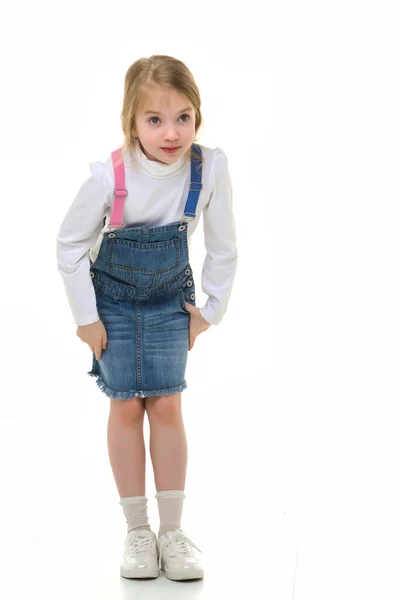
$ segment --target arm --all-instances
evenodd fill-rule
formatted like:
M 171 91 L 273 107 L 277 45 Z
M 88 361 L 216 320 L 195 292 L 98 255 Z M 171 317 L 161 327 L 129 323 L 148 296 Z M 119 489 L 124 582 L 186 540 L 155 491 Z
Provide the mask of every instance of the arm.
M 202 290 L 209 296 L 205 306 L 200 309 L 201 315 L 210 323 L 216 325 L 220 323 L 227 309 L 236 271 L 238 256 L 236 244 L 236 235 L 232 201 L 232 186 L 226 154 L 221 149 L 217 147 L 212 174 L 212 187 L 209 201 L 203 211 L 204 242 L 207 252 L 204 262 L 202 273 Z
M 94 246 L 103 227 L 103 219 L 109 206 L 108 199 L 111 189 L 107 181 L 103 164 L 99 162 L 90 163 L 91 175 L 81 186 L 60 227 L 57 237 L 57 252 L 58 270 L 61 274 L 74 320 L 77 325 L 88 325 L 99 320 L 94 289 L 90 275 L 90 266 L 89 251 Z

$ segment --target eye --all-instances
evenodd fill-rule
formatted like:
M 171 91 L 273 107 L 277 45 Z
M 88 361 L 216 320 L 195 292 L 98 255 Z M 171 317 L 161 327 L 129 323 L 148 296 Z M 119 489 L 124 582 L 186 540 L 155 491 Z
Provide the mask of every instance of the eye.
M 158 123 L 153 123 L 154 118 L 159 120 L 159 117 L 154 116 L 148 119 L 148 120 L 151 124 L 155 125 Z M 178 118 L 186 117 L 188 118 L 183 122 L 188 122 L 186 121 L 190 120 L 190 115 L 189 115 L 185 113 Z

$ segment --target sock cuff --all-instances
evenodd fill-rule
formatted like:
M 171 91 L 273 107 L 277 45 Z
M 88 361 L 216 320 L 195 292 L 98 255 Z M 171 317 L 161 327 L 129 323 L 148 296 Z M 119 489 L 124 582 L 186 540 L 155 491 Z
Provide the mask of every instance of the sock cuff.
M 146 503 L 147 501 L 147 497 L 145 496 L 136 496 L 132 497 L 126 497 L 120 498 L 120 505 L 128 505 L 133 504 Z
M 173 497 L 186 498 L 185 494 L 183 490 L 167 490 L 165 491 L 157 492 L 157 493 L 154 498 L 161 498 L 168 497 L 175 498 Z

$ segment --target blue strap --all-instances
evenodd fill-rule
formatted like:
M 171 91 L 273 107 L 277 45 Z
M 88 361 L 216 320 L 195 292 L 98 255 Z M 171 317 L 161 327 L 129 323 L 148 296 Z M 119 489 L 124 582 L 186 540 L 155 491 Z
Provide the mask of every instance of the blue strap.
M 202 186 L 202 165 L 199 158 L 191 158 L 191 178 L 188 197 L 186 202 L 184 214 L 186 217 L 193 218 L 196 216 L 196 210 L 199 197 Z M 195 155 L 201 158 L 202 154 L 200 146 L 196 144 L 192 144 L 192 149 Z

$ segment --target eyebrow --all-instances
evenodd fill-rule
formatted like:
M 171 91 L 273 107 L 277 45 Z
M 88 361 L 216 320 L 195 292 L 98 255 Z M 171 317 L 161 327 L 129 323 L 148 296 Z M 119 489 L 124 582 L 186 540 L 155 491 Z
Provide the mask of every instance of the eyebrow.
M 144 114 L 163 114 L 163 113 L 156 111 L 150 110 L 146 110 Z M 178 112 L 177 114 L 179 114 L 186 111 L 192 111 L 192 108 L 190 107 L 186 107 Z

